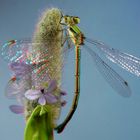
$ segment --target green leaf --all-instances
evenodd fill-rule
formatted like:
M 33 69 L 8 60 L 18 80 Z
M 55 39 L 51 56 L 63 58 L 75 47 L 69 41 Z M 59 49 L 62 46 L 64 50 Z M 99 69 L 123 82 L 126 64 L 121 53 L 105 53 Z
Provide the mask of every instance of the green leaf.
M 53 140 L 53 130 L 52 123 L 51 114 L 49 110 L 46 106 L 44 106 L 38 105 L 33 111 L 26 124 L 24 135 L 24 140 Z

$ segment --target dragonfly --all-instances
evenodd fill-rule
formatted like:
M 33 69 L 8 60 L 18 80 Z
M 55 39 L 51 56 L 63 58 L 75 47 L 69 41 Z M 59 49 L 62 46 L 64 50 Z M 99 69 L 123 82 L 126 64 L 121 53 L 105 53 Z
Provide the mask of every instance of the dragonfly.
M 136 57 L 126 53 L 121 52 L 118 50 L 110 47 L 104 43 L 98 40 L 92 39 L 87 38 L 81 30 L 78 25 L 80 21 L 80 17 L 66 15 L 62 15 L 60 23 L 64 27 L 63 32 L 64 39 L 62 42 L 62 46 L 67 46 L 64 48 L 63 55 L 68 52 L 71 48 L 75 49 L 75 94 L 73 100 L 72 106 L 70 111 L 63 122 L 54 129 L 59 133 L 63 131 L 65 127 L 71 119 L 77 107 L 80 93 L 80 71 L 81 49 L 82 47 L 89 53 L 92 58 L 94 63 L 99 71 L 114 90 L 122 96 L 124 97 L 128 97 L 132 94 L 129 86 L 127 82 L 104 61 L 101 58 L 96 52 L 92 50 L 93 49 L 86 44 L 89 43 L 95 46 L 99 49 L 99 53 L 104 55 L 112 62 L 118 65 L 122 68 L 135 75 L 139 77 L 140 75 L 140 59 Z M 47 72 L 49 71 L 48 67 L 49 63 L 53 57 L 51 59 L 51 55 L 48 55 L 48 51 L 47 49 L 38 57 L 38 50 L 32 50 L 32 46 L 37 43 L 43 46 L 44 42 L 42 43 L 37 41 L 32 43 L 32 39 L 26 38 L 28 39 L 15 40 L 11 40 L 3 44 L 0 49 L 1 53 L 1 57 L 10 64 L 9 67 L 13 70 L 14 66 L 21 64 L 21 67 L 15 69 L 16 73 L 10 80 L 8 83 L 6 91 L 7 96 L 11 98 L 16 97 L 21 100 L 21 93 L 22 89 L 20 88 L 16 93 L 14 89 L 11 89 L 11 84 L 15 83 L 17 87 L 20 84 L 26 86 L 27 89 L 29 89 L 30 83 L 26 84 L 31 72 L 36 75 L 34 81 L 44 80 L 49 79 Z M 60 69 L 55 68 L 57 73 Z M 22 72 L 18 73 L 20 68 Z M 15 77 L 16 74 L 19 77 Z M 69 45 L 64 45 L 67 43 Z

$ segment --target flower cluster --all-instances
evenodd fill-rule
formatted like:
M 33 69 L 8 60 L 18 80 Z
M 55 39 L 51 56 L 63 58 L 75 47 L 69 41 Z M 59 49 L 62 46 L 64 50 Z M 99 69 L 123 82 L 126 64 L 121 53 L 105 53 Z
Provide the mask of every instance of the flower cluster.
M 50 80 L 48 83 L 47 81 L 45 85 L 47 85 L 46 87 L 39 89 L 32 88 L 24 90 L 22 90 L 25 93 L 18 92 L 16 92 L 20 94 L 20 96 L 18 95 L 15 95 L 21 97 L 19 98 L 24 98 L 30 101 L 36 101 L 37 103 L 38 104 L 43 105 L 41 106 L 48 104 L 54 104 L 61 101 L 60 100 L 61 96 L 67 95 L 66 94 L 66 92 L 59 90 L 58 89 L 57 85 L 57 81 L 55 80 Z M 26 75 L 31 68 L 30 69 L 30 65 L 28 68 L 28 65 L 23 63 L 15 63 L 15 62 L 10 64 L 10 68 L 14 71 L 14 76 L 16 77 L 15 79 L 10 86 L 10 87 L 14 86 L 14 90 L 20 90 L 20 85 L 19 88 L 17 84 L 15 84 L 18 81 L 16 80 L 17 78 L 19 82 L 23 89 L 24 82 L 22 85 L 21 82 L 23 80 L 19 80 L 23 78 L 22 77 L 26 76 Z M 22 106 L 16 105 L 12 105 L 9 107 L 11 111 L 17 114 L 22 114 L 24 111 L 24 107 Z M 64 106 L 66 103 L 66 101 L 64 100 L 62 101 L 61 102 L 61 106 Z M 56 91 L 58 91 L 60 92 L 58 96 L 58 93 L 56 96 Z M 17 88 L 15 88 L 15 85 L 16 85 Z M 21 95 L 22 93 L 22 97 Z
M 31 89 L 29 90 L 25 93 L 25 97 L 30 100 L 34 100 L 38 99 L 38 103 L 41 105 L 49 104 L 53 104 L 57 102 L 58 101 L 58 97 L 54 95 L 55 90 L 57 89 L 57 85 L 56 80 L 52 80 L 49 85 L 47 89 L 35 90 Z M 60 91 L 61 96 L 62 95 L 64 95 L 67 94 L 63 91 Z

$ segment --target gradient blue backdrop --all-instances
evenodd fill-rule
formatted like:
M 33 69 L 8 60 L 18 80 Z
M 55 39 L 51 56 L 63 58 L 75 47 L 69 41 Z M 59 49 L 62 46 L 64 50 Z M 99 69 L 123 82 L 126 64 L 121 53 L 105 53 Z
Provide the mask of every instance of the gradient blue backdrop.
M 86 35 L 91 38 L 95 38 L 103 41 L 113 47 L 125 52 L 133 54 L 139 57 L 140 55 L 140 0 L 82 0 L 42 0 L 38 1 L 32 0 L 0 0 L 0 43 L 10 39 L 19 39 L 32 36 L 36 24 L 40 15 L 45 8 L 56 7 L 61 8 L 65 14 L 79 16 L 81 19 L 80 27 Z M 74 139 L 81 140 L 89 139 L 94 140 L 140 140 L 140 81 L 138 77 L 132 75 L 111 63 L 108 63 L 129 82 L 132 90 L 132 96 L 129 98 L 123 98 L 116 93 L 105 81 L 92 63 L 92 60 L 88 54 L 82 50 L 81 77 L 81 94 L 78 108 L 73 118 L 62 134 L 59 135 L 55 133 L 55 140 L 70 140 Z M 10 73 L 7 68 L 7 64 L 0 58 L 0 131 L 0 140 L 23 140 L 24 122 L 23 116 L 12 114 L 7 107 L 11 104 L 16 103 L 16 101 L 5 98 L 4 93 L 4 88 L 10 76 Z M 61 117 L 59 122 L 61 122 L 68 111 L 69 107 L 70 107 L 73 93 L 74 79 L 73 67 L 74 61 L 74 55 L 72 51 L 67 59 L 67 63 L 62 84 L 64 89 L 69 93 L 66 99 L 68 102 L 67 106 L 63 108 Z

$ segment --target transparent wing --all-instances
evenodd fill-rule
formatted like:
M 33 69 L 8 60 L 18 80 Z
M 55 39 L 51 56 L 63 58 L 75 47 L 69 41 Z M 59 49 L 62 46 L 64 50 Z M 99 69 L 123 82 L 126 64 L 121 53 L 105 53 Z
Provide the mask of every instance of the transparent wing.
M 27 62 L 27 58 L 29 47 L 31 46 L 31 42 L 28 40 L 11 40 L 7 42 L 0 46 L 1 57 L 5 60 L 10 63 L 13 62 L 25 62 L 25 63 Z
M 30 39 L 24 39 L 20 40 L 11 40 L 7 42 L 0 46 L 1 57 L 6 61 L 9 63 L 15 62 L 19 62 L 19 63 L 23 62 L 27 64 L 36 64 L 42 61 L 47 58 L 47 50 L 48 52 L 47 48 L 45 49 L 43 48 L 47 45 L 46 44 L 39 42 L 35 41 L 37 42 L 32 42 L 32 40 Z M 36 46 L 36 48 L 33 46 L 37 45 L 38 43 L 41 47 L 41 48 L 37 48 Z M 42 47 L 44 52 L 41 54 L 39 53 Z M 38 59 L 39 57 L 39 61 Z
M 91 43 L 97 46 L 98 49 L 105 54 L 108 59 L 117 64 L 124 69 L 130 72 L 131 73 L 136 74 L 134 75 L 140 76 L 140 58 L 138 58 L 129 54 L 121 52 L 118 50 L 110 47 L 101 42 L 96 40 L 86 39 L 86 41 Z
M 30 81 L 29 78 L 28 80 L 27 78 L 25 83 L 25 79 L 21 79 L 21 80 L 15 78 L 17 77 L 14 77 L 10 79 L 6 86 L 5 90 L 5 94 L 7 98 L 13 99 L 17 99 L 18 102 L 22 104 L 24 100 L 24 94 L 29 88 L 30 90 L 30 83 L 29 85 Z
M 5 43 L 0 47 L 1 56 L 4 60 L 8 62 L 11 67 L 11 65 L 13 66 L 12 68 L 10 67 L 12 71 L 16 72 L 16 75 L 22 71 L 22 73 L 31 74 L 31 70 L 32 70 L 33 73 L 37 74 L 40 78 L 44 76 L 48 66 L 48 61 L 49 57 L 52 57 L 47 53 L 48 51 L 46 45 L 46 44 L 39 42 L 35 42 L 33 43 L 31 39 L 25 39 L 21 40 L 12 40 Z M 24 68 L 25 66 L 26 64 L 26 67 L 30 67 L 30 69 L 26 69 Z M 42 47 L 38 48 L 40 47 L 34 47 L 35 45 L 37 46 L 37 44 Z M 43 48 L 43 51 L 40 50 Z M 21 74 L 22 76 L 24 75 L 22 74 Z M 19 78 L 18 76 L 17 78 Z
M 42 82 L 42 83 L 48 80 L 49 79 L 48 72 L 49 71 L 48 66 L 50 64 L 49 62 L 54 58 L 50 55 L 52 54 L 48 54 L 47 44 L 46 44 L 39 42 L 32 42 L 32 40 L 30 39 L 25 39 L 21 40 L 12 40 L 5 43 L 0 47 L 1 57 L 10 64 L 9 65 L 9 66 L 12 71 L 15 78 L 12 78 L 8 83 L 6 87 L 6 96 L 10 98 L 14 97 L 18 97 L 18 95 L 20 95 L 24 92 L 30 87 Z M 57 71 L 55 72 L 60 71 L 60 69 L 54 68 Z M 40 47 L 35 47 L 35 46 L 39 46 Z M 28 82 L 28 86 L 26 85 Z
M 117 94 L 118 92 L 121 96 L 125 97 L 129 97 L 131 95 L 131 91 L 129 86 L 127 82 L 117 73 L 108 65 L 91 49 L 87 46 L 84 46 L 84 47 L 92 57 L 93 59 L 93 61 L 96 65 L 98 69 L 105 79 L 116 92 L 117 90 Z
M 8 98 L 16 98 L 21 99 L 23 94 L 29 89 L 40 84 L 41 83 L 45 85 L 46 80 L 47 81 L 51 79 L 48 75 L 50 62 L 52 61 L 53 57 L 48 51 L 47 44 L 42 43 L 37 41 L 33 43 L 31 39 L 23 39 L 21 40 L 11 40 L 7 42 L 0 46 L 0 55 L 5 61 L 9 63 L 9 67 L 13 72 L 13 76 L 9 81 L 7 84 L 6 88 L 5 93 Z M 63 47 L 62 56 L 67 56 L 68 53 L 71 48 L 72 44 L 68 35 L 64 35 L 66 36 L 64 44 L 62 44 Z M 62 59 L 62 64 L 63 64 L 61 68 L 59 67 L 60 68 L 56 67 L 59 65 L 59 60 L 56 65 L 53 69 L 55 69 L 55 73 L 57 74 L 57 72 L 61 71 L 64 65 L 64 61 Z

